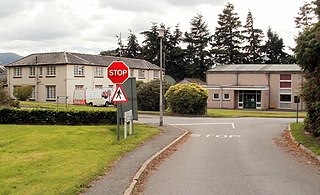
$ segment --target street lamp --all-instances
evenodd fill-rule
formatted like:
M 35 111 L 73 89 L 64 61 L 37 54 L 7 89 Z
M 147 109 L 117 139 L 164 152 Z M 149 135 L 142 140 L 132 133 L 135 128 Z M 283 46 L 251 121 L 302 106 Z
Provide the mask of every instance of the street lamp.
M 160 98 L 159 105 L 160 113 L 160 117 L 159 126 L 163 126 L 163 88 L 162 90 L 163 86 L 162 75 L 163 75 L 162 68 L 162 41 L 164 37 L 164 35 L 165 29 L 162 27 L 161 26 L 158 30 L 157 28 L 158 36 L 160 39 Z

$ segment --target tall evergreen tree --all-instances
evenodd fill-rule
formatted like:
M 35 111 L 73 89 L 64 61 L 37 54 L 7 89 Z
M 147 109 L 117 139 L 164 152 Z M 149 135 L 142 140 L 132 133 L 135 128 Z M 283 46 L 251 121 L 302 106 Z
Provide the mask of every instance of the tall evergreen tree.
M 260 29 L 255 29 L 254 26 L 254 19 L 252 15 L 251 11 L 249 11 L 247 16 L 246 23 L 244 26 L 243 34 L 245 43 L 244 50 L 244 55 L 245 63 L 253 64 L 256 63 L 261 63 L 262 61 L 262 46 L 261 44 L 263 36 L 263 31 Z
M 142 43 L 142 58 L 154 64 L 160 65 L 159 56 L 160 50 L 159 52 L 160 46 L 160 38 L 158 37 L 158 33 L 157 31 L 158 27 L 157 23 L 152 23 L 150 30 L 141 32 L 142 35 L 144 35 L 145 39 Z M 166 31 L 165 33 L 165 37 L 162 39 L 165 40 L 166 38 Z
M 187 45 L 186 56 L 187 69 L 186 67 L 188 77 L 198 78 L 204 80 L 205 80 L 205 71 L 209 69 L 212 65 L 210 52 L 207 49 L 209 43 L 211 39 L 210 33 L 208 29 L 208 24 L 203 20 L 203 16 L 200 14 L 198 14 L 191 20 L 190 25 L 191 25 L 190 32 L 185 32 L 185 36 L 184 41 Z
M 240 28 L 242 27 L 237 13 L 234 12 L 234 5 L 230 3 L 227 3 L 224 9 L 222 14 L 219 14 L 218 27 L 216 27 L 214 36 L 214 40 L 212 44 L 212 49 L 211 51 L 214 56 L 217 63 L 224 64 L 228 64 L 243 63 L 243 57 L 241 53 L 241 46 L 243 39 Z
M 180 46 L 181 41 L 182 43 L 182 36 L 183 34 L 180 29 L 179 24 L 177 24 L 174 31 L 172 35 L 170 33 L 168 36 L 168 43 L 166 44 L 165 53 L 165 59 L 164 57 L 165 63 L 165 68 L 166 74 L 171 76 L 172 77 L 177 81 L 179 81 L 185 78 L 186 77 L 185 56 L 185 52 Z
M 305 1 L 303 5 L 299 9 L 298 16 L 295 17 L 296 28 L 297 28 L 303 31 L 309 27 L 310 27 L 312 21 L 314 17 L 314 14 L 312 6 L 310 2 Z
M 283 39 L 279 37 L 279 36 L 275 31 L 274 33 L 269 25 L 269 27 L 267 31 L 267 40 L 264 46 L 263 50 L 267 59 L 266 58 L 265 63 L 270 64 L 283 64 L 288 63 L 288 59 L 287 58 L 288 54 L 286 54 L 283 50 L 285 46 L 284 45 Z
M 130 32 L 127 40 L 128 42 L 127 44 L 125 57 L 132 58 L 138 58 L 140 56 L 141 52 L 141 48 L 138 42 L 137 38 L 135 34 L 134 35 L 130 29 L 129 32 Z

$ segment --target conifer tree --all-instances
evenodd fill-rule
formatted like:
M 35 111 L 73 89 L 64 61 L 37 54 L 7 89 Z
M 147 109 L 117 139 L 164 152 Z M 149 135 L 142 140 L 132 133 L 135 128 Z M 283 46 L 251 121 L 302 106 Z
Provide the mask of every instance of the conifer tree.
M 159 39 L 157 31 L 158 27 L 157 23 L 152 23 L 150 30 L 141 32 L 142 35 L 144 35 L 145 39 L 142 43 L 142 58 L 154 64 L 160 65 L 159 59 L 160 39 Z M 166 37 L 164 37 L 163 39 L 164 41 Z M 166 32 L 165 35 L 166 36 Z
M 129 35 L 127 40 L 128 42 L 127 44 L 125 57 L 132 58 L 138 58 L 140 56 L 141 52 L 141 48 L 138 42 L 136 35 L 132 33 L 133 32 L 129 29 L 130 34 Z
M 263 50 L 267 59 L 266 61 L 265 59 L 265 63 L 270 64 L 283 64 L 288 63 L 288 59 L 287 58 L 288 54 L 286 54 L 283 50 L 285 46 L 284 45 L 283 39 L 279 37 L 279 36 L 275 31 L 274 33 L 269 25 L 269 27 L 267 31 L 267 40 L 263 48 Z
M 261 63 L 262 61 L 262 46 L 261 44 L 263 36 L 263 31 L 260 29 L 255 29 L 254 26 L 254 19 L 252 15 L 251 11 L 249 11 L 247 16 L 246 23 L 244 26 L 243 34 L 245 43 L 244 50 L 244 57 L 245 61 L 244 63 L 254 64 L 255 63 Z
M 295 17 L 296 28 L 297 28 L 303 31 L 304 30 L 310 26 L 314 16 L 313 7 L 312 9 L 311 3 L 305 1 L 303 5 L 299 9 L 298 16 Z
M 210 52 L 207 50 L 211 37 L 210 33 L 208 29 L 208 24 L 203 20 L 203 16 L 200 14 L 198 14 L 191 20 L 190 25 L 191 25 L 190 32 L 185 32 L 185 36 L 184 41 L 187 45 L 186 54 L 186 60 L 187 66 L 186 68 L 188 77 L 198 78 L 204 80 L 205 80 L 205 71 L 209 69 L 212 65 Z
M 243 57 L 241 53 L 241 46 L 243 39 L 240 28 L 242 27 L 237 13 L 234 12 L 234 5 L 230 3 L 227 3 L 224 9 L 222 14 L 219 14 L 218 27 L 216 27 L 211 51 L 214 57 L 216 62 L 222 64 L 234 64 L 243 62 Z

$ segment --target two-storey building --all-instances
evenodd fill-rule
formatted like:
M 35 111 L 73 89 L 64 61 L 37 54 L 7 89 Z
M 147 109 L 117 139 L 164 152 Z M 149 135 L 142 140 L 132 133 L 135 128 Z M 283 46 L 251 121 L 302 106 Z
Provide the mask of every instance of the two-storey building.
M 160 69 L 158 66 L 144 60 L 138 59 L 124 58 L 108 56 L 83 54 L 66 52 L 54 52 L 52 53 L 39 53 L 33 54 L 11 63 L 5 66 L 7 69 L 7 82 L 10 96 L 13 96 L 13 91 L 16 86 L 26 85 L 30 85 L 33 87 L 33 91 L 31 100 L 42 102 L 51 101 L 56 101 L 57 97 L 68 97 L 68 103 L 72 103 L 74 90 L 76 89 L 84 89 L 101 88 L 114 87 L 113 83 L 107 78 L 107 67 L 114 61 L 123 61 L 129 67 L 130 77 L 134 77 L 138 80 L 145 82 L 160 78 Z
M 300 87 L 303 82 L 303 78 L 301 68 L 295 64 L 241 64 L 239 65 L 225 65 L 217 66 L 207 71 L 206 77 L 207 81 L 206 87 L 209 91 L 208 108 L 244 109 L 260 109 L 264 110 L 269 109 L 296 109 L 296 105 L 293 100 L 300 94 Z M 298 108 L 303 110 L 303 103 L 301 103 Z

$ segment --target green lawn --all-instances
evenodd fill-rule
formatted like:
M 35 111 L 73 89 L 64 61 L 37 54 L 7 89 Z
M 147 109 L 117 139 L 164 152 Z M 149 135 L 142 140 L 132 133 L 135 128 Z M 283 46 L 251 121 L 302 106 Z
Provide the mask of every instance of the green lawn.
M 50 195 L 55 194 L 78 194 L 88 183 L 99 175 L 103 174 L 117 159 L 143 142 L 159 132 L 157 128 L 140 125 L 135 125 L 135 135 L 129 136 L 127 140 L 116 141 L 115 126 L 50 126 L 18 125 L 0 125 L 0 195 L 13 194 L 21 194 L 25 195 L 32 194 Z
M 207 115 L 211 117 L 273 117 L 278 118 L 276 117 L 285 118 L 292 118 L 296 117 L 296 112 L 275 111 L 269 111 L 249 110 L 234 110 L 214 109 L 208 109 L 208 111 Z M 299 112 L 299 117 L 304 117 L 306 116 L 306 112 Z
M 20 101 L 20 106 L 23 108 L 34 108 L 53 109 L 63 109 L 82 110 L 115 110 L 117 109 L 113 106 L 105 107 L 93 107 L 85 105 L 78 105 L 68 104 L 67 106 L 64 104 L 59 104 L 47 102 L 42 102 L 24 101 Z
M 320 155 L 320 141 L 318 140 L 314 137 L 309 134 L 306 134 L 304 130 L 303 123 L 291 123 L 291 132 L 293 137 L 294 137 L 297 142 L 302 144 L 309 149 L 314 152 L 318 155 Z

